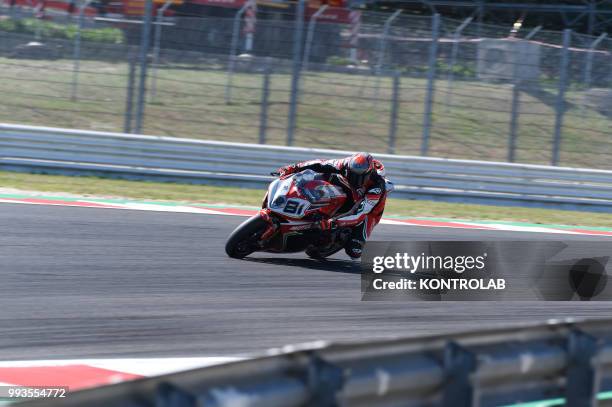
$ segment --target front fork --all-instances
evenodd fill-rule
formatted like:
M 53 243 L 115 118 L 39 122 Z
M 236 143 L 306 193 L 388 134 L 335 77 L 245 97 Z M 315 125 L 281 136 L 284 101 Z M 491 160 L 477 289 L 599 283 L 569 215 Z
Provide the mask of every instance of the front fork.
M 264 232 L 260 238 L 261 244 L 269 239 L 276 233 L 280 226 L 276 220 L 270 215 L 270 210 L 266 208 L 259 210 L 259 216 L 268 224 L 268 228 Z

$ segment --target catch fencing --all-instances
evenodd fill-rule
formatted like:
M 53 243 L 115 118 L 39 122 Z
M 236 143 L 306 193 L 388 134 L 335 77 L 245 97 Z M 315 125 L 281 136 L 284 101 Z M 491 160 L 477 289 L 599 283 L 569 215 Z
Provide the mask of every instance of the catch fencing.
M 612 405 L 612 320 L 576 323 L 561 323 L 454 335 L 372 342 L 295 347 L 286 352 L 280 351 L 276 355 L 72 393 L 66 399 L 53 399 L 24 403 L 24 407 L 48 406 L 183 407 L 201 406 L 222 407 L 238 406 L 265 407 L 414 406 L 471 407 L 507 406 L 522 407 L 535 405 L 585 407 Z
M 0 6 L 0 91 L 3 95 L 0 120 L 6 122 L 253 143 L 361 150 L 383 153 L 612 169 L 612 40 L 605 35 L 592 37 L 567 30 L 563 32 L 486 25 L 469 19 L 460 21 L 440 17 L 327 8 L 302 10 L 303 1 L 274 12 L 260 5 L 253 14 L 248 1 L 242 9 L 225 9 L 216 17 L 191 15 L 186 1 L 179 14 L 150 13 L 150 19 L 106 17 L 83 2 L 71 15 L 47 15 L 47 19 L 28 18 L 27 12 Z
M 195 140 L 188 139 L 24 126 L 0 124 L 0 169 L 50 173 L 90 175 L 169 181 L 230 185 L 264 189 L 272 179 L 269 173 L 288 163 L 320 158 L 340 158 L 352 153 L 346 151 Z M 437 200 L 457 202 L 528 206 L 608 212 L 612 211 L 612 171 L 475 161 L 381 154 L 379 158 L 384 162 L 389 178 L 397 187 L 392 196 L 400 198 Z

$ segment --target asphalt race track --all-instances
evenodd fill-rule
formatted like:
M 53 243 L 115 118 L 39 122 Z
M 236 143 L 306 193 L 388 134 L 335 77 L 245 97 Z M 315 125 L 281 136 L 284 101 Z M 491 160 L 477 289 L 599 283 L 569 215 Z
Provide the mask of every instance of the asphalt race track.
M 101 357 L 207 356 L 244 355 L 287 344 L 319 340 L 350 340 L 445 332 L 565 317 L 605 317 L 612 313 L 612 303 L 475 303 L 402 303 L 360 302 L 359 266 L 343 255 L 323 264 L 307 259 L 304 254 L 288 255 L 256 254 L 252 260 L 227 259 L 223 249 L 225 238 L 243 217 L 30 205 L 0 204 L 0 360 Z M 382 225 L 375 231 L 374 240 L 399 240 L 409 237 L 417 238 L 478 239 L 592 239 L 596 237 Z

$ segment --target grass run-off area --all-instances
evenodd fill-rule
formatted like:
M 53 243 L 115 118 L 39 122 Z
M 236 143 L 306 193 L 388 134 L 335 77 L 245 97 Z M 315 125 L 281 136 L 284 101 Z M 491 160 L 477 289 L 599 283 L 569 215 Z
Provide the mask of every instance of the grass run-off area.
M 49 61 L 0 58 L 0 92 L 4 96 L 0 108 L 0 122 L 110 131 L 123 131 L 128 68 L 125 62 L 81 61 L 76 100 L 71 100 L 73 72 L 73 62 L 68 60 Z M 224 66 L 204 57 L 188 65 L 161 66 L 157 71 L 157 92 L 154 98 L 149 93 L 142 131 L 147 134 L 258 143 L 263 79 L 261 72 L 236 72 L 233 79 L 231 104 L 225 104 L 225 86 L 227 77 Z M 391 117 L 392 80 L 385 77 L 377 79 L 365 72 L 358 75 L 327 72 L 307 72 L 302 77 L 294 145 L 386 153 Z M 444 77 L 436 81 L 429 155 L 443 157 L 506 161 L 513 86 L 507 83 L 491 83 L 475 80 L 456 80 L 450 94 Z M 570 85 L 565 97 L 570 103 L 563 122 L 560 165 L 612 169 L 612 120 L 585 105 L 586 96 L 583 90 Z M 540 89 L 520 93 L 516 162 L 550 164 L 555 122 L 554 102 L 557 89 L 557 83 L 543 81 Z M 420 155 L 426 81 L 424 77 L 404 76 L 400 82 L 396 148 L 398 154 Z M 289 108 L 291 75 L 282 72 L 271 74 L 266 142 L 272 144 L 285 144 L 287 135 L 287 116 Z
M 254 189 L 242 189 L 212 186 L 106 179 L 91 177 L 74 177 L 50 175 L 28 174 L 0 171 L 0 187 L 31 191 L 77 194 L 86 196 L 111 197 L 199 203 L 224 203 L 237 205 L 260 206 L 265 191 Z M 395 199 L 390 198 L 386 204 L 385 216 L 401 216 L 447 218 L 470 220 L 492 220 L 534 223 L 602 227 L 612 227 L 612 218 L 609 214 L 585 212 L 527 208 L 446 203 L 428 201 Z

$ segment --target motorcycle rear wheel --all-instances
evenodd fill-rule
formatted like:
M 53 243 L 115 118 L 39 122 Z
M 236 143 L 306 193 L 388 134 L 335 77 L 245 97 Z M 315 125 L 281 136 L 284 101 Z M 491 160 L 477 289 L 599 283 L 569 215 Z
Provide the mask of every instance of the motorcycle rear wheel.
M 268 223 L 258 215 L 256 215 L 248 219 L 236 228 L 229 237 L 225 247 L 226 254 L 230 257 L 240 259 L 245 257 L 257 250 L 256 244 L 258 239 L 268 226 Z

